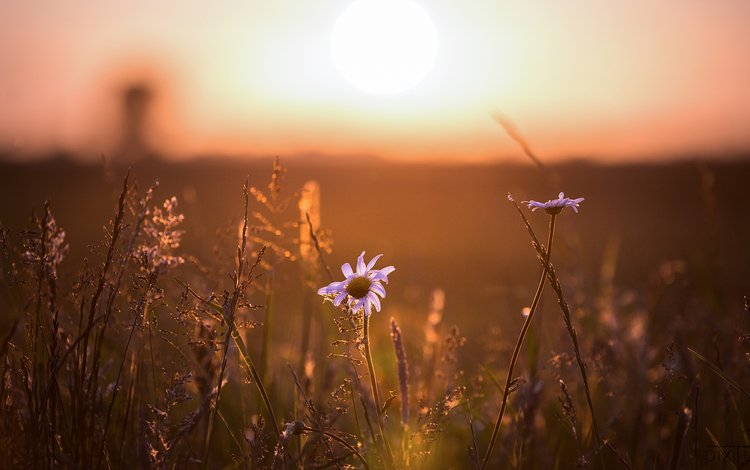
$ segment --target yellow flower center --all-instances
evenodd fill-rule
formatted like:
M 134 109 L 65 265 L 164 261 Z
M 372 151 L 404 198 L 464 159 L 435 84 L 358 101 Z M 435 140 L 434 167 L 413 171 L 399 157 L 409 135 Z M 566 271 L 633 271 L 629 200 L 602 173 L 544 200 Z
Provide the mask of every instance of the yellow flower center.
M 360 299 L 364 297 L 368 294 L 372 281 L 368 277 L 362 276 L 358 276 L 353 279 L 347 284 L 346 288 L 346 292 L 351 296 L 357 299 Z

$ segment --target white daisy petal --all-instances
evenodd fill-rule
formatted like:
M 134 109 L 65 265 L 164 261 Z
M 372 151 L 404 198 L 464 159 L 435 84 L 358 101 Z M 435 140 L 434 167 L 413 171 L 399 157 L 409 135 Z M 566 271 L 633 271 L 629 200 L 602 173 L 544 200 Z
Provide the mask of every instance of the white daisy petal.
M 364 305 L 365 315 L 369 317 L 371 314 L 371 303 L 369 302 L 365 302 Z
M 382 281 L 386 283 L 388 283 L 388 279 L 387 274 L 383 273 L 383 272 L 379 270 L 377 271 L 373 271 L 371 274 L 371 279 L 373 282 L 378 281 Z
M 364 261 L 364 257 L 365 253 L 364 250 L 360 255 L 357 260 L 357 269 L 356 274 L 359 276 L 363 276 L 365 275 L 367 271 L 367 267 Z
M 341 303 L 347 296 L 348 295 L 346 291 L 344 290 L 335 297 L 334 302 L 333 301 L 334 306 L 338 307 Z
M 379 281 L 374 281 L 371 286 L 370 289 L 372 292 L 376 293 L 382 297 L 382 298 L 386 298 L 386 293 L 385 289 Z
M 347 278 L 353 275 L 354 273 L 350 264 L 348 262 L 343 264 L 341 268 L 343 275 Z
M 318 294 L 320 295 L 333 294 L 337 294 L 344 288 L 346 283 L 342 281 L 343 282 L 333 282 L 326 286 L 318 290 Z
M 560 192 L 557 199 L 553 199 L 543 203 L 541 202 L 532 200 L 528 201 L 523 201 L 532 212 L 536 211 L 538 209 L 542 209 L 550 215 L 554 215 L 558 214 L 566 207 L 570 207 L 573 211 L 577 213 L 580 202 L 584 201 L 584 198 L 578 198 L 574 199 L 566 197 L 563 192 Z
M 375 306 L 376 311 L 380 312 L 381 308 L 381 303 L 379 298 L 373 293 L 369 294 L 368 293 L 369 300 L 370 300 L 368 304 L 373 304 L 371 305 Z
M 372 269 L 376 263 L 379 258 L 382 257 L 382 254 L 379 254 L 372 258 L 372 259 L 367 265 L 367 271 L 372 270 Z

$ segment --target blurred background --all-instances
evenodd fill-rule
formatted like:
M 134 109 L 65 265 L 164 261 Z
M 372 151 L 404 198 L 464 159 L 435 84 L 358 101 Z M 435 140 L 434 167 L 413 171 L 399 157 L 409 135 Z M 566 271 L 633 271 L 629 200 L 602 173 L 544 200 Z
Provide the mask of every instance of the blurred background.
M 512 118 L 540 155 L 551 161 L 569 158 L 589 158 L 600 162 L 653 161 L 668 158 L 738 156 L 748 150 L 750 114 L 750 40 L 750 5 L 742 0 L 715 2 L 592 0 L 526 2 L 481 0 L 462 5 L 446 0 L 425 0 L 418 2 L 433 23 L 437 46 L 434 63 L 418 84 L 398 94 L 365 94 L 343 76 L 333 58 L 332 32 L 350 0 L 292 1 L 226 0 L 212 3 L 170 0 L 161 2 L 112 0 L 94 3 L 77 0 L 66 2 L 2 2 L 0 9 L 0 151 L 6 159 L 29 161 L 59 150 L 81 161 L 132 160 L 144 152 L 177 161 L 202 155 L 239 157 L 304 155 L 309 161 L 337 157 L 376 156 L 392 161 L 486 162 L 518 159 L 518 149 L 489 116 L 497 111 Z

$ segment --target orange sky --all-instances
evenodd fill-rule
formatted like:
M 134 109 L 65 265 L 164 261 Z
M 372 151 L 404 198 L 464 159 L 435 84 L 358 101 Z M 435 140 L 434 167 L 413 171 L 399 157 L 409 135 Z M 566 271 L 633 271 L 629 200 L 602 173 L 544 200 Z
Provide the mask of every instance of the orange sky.
M 30 154 L 60 147 L 90 158 L 113 151 L 118 133 L 118 90 L 135 80 L 152 83 L 156 96 L 149 135 L 154 147 L 171 158 L 207 153 L 269 155 L 308 152 L 339 155 L 368 154 L 394 158 L 470 160 L 520 156 L 519 150 L 490 117 L 497 110 L 513 119 L 541 157 L 599 157 L 610 160 L 639 159 L 687 153 L 736 153 L 750 148 L 750 2 L 744 0 L 565 0 L 530 2 L 494 0 L 419 0 L 434 22 L 439 42 L 437 62 L 425 79 L 415 87 L 397 95 L 369 95 L 356 89 L 338 74 L 331 58 L 330 37 L 333 25 L 350 0 L 275 1 L 101 0 L 31 0 L 0 2 L 0 147 Z

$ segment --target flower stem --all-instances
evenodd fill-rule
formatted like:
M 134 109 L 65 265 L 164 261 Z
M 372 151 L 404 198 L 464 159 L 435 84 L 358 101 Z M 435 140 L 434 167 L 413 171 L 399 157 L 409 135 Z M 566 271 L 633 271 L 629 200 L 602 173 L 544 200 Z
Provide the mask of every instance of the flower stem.
M 482 470 L 486 468 L 491 457 L 492 452 L 497 439 L 506 407 L 513 379 L 513 372 L 519 356 L 526 335 L 529 329 L 543 292 L 547 275 L 547 268 L 551 254 L 556 222 L 556 214 L 552 214 L 550 219 L 546 258 L 542 274 L 531 305 L 529 313 L 523 325 L 514 349 L 509 367 L 505 386 L 503 392 L 501 406 L 486 453 L 481 466 Z
M 388 461 L 385 465 L 391 469 L 394 465 L 394 459 L 389 445 L 384 433 L 384 429 L 382 421 L 381 404 L 377 381 L 376 377 L 371 353 L 369 337 L 369 316 L 363 313 L 363 335 L 365 354 L 371 385 L 376 412 L 377 421 L 380 438 L 385 451 Z
M 601 438 L 595 412 L 587 374 L 585 362 L 582 357 L 576 331 L 572 324 L 572 318 L 570 309 L 563 295 L 562 288 L 556 275 L 553 269 L 548 269 L 548 276 L 550 283 L 558 298 L 558 303 L 562 310 L 565 326 L 572 341 L 577 363 L 581 374 L 588 406 L 592 417 L 592 428 L 595 439 L 597 443 L 597 450 L 602 464 L 602 468 L 606 468 L 604 458 L 601 451 L 604 447 L 605 443 Z M 550 266 L 547 260 L 547 266 Z
M 583 383 L 588 405 L 592 416 L 592 423 L 593 433 L 598 445 L 597 449 L 603 469 L 607 467 L 601 449 L 608 444 L 601 439 L 588 381 L 585 364 L 582 358 L 575 329 L 572 324 L 570 309 L 564 297 L 561 285 L 556 275 L 555 270 L 549 261 L 549 255 L 540 244 L 531 226 L 518 205 L 514 203 L 517 210 L 523 221 L 532 240 L 532 244 L 539 255 L 538 257 L 548 278 L 550 285 L 555 292 L 558 298 L 558 303 L 562 311 L 565 324 L 569 334 L 572 340 L 577 362 L 582 376 Z
M 273 425 L 276 441 L 281 433 L 274 411 L 269 398 L 257 369 L 252 361 L 245 343 L 242 338 L 235 323 L 231 323 L 231 336 L 237 347 L 252 382 L 255 382 L 257 389 L 263 400 L 267 410 L 269 418 Z M 220 321 L 224 313 L 222 307 L 215 302 L 205 298 L 198 294 L 188 285 L 178 280 L 176 281 L 185 288 L 187 292 L 200 301 L 206 304 L 210 309 L 209 313 L 216 321 Z

